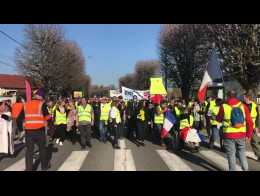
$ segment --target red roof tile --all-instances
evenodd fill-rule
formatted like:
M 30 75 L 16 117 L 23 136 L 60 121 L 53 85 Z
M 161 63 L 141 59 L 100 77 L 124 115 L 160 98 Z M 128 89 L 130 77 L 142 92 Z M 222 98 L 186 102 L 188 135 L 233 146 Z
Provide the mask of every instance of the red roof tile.
M 25 77 L 21 75 L 12 75 L 4 74 L 0 74 L 0 88 L 13 89 L 25 89 Z

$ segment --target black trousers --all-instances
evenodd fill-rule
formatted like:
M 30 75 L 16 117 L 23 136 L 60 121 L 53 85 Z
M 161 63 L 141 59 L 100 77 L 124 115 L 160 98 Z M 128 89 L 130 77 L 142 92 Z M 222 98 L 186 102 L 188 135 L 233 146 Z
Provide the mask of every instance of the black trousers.
M 79 125 L 78 128 L 80 132 L 81 144 L 82 146 L 86 146 L 86 144 L 91 144 L 91 126 L 90 124 L 88 125 Z
M 138 132 L 137 136 L 139 136 L 136 138 L 142 141 L 144 141 L 145 126 L 145 122 L 143 121 L 137 121 L 137 132 Z
M 133 139 L 134 137 L 134 132 L 137 138 L 138 137 L 137 126 L 137 121 L 134 119 L 130 119 L 128 122 L 127 127 L 128 125 L 128 131 L 127 136 L 129 139 Z
M 161 144 L 161 136 L 160 135 L 162 128 L 163 125 L 161 124 L 154 124 L 153 127 L 153 131 L 152 135 L 153 141 L 155 144 Z
M 18 118 L 19 119 L 16 119 L 17 130 L 19 134 L 20 133 L 23 131 L 23 120 Z
M 120 136 L 120 128 L 119 124 L 113 124 L 112 126 L 112 130 L 114 137 L 113 145 L 118 145 L 118 140 Z
M 56 125 L 55 133 L 55 137 L 60 139 L 61 143 L 62 142 L 65 140 L 66 134 L 66 125 L 64 124 L 60 124 L 62 125 Z
M 26 131 L 25 135 L 26 145 L 26 151 L 25 155 L 26 165 L 26 171 L 32 171 L 33 169 L 33 161 L 34 147 L 35 143 L 38 147 L 39 149 L 40 160 L 41 164 L 41 169 L 43 170 L 47 170 L 47 160 L 48 162 L 46 155 L 46 140 L 45 129 L 43 128 L 44 129 Z
M 68 131 L 67 134 L 67 138 L 73 143 L 77 142 L 76 141 L 77 134 L 76 133 L 76 126 L 74 125 L 70 128 L 72 129 Z

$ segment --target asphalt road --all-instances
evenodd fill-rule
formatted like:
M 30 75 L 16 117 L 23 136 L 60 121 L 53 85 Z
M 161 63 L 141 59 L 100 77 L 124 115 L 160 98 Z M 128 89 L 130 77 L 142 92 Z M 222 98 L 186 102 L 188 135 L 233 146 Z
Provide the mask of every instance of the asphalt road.
M 120 140 L 121 150 L 113 149 L 112 145 L 109 141 L 105 144 L 100 142 L 96 139 L 92 139 L 92 148 L 86 148 L 86 150 L 81 150 L 79 143 L 72 145 L 70 141 L 65 141 L 63 146 L 59 146 L 56 144 L 48 146 L 48 156 L 51 157 L 51 167 L 48 171 L 224 171 L 228 169 L 227 161 L 224 154 L 216 146 L 213 150 L 202 146 L 199 153 L 194 153 L 184 150 L 177 152 L 169 152 L 163 147 L 153 144 L 149 139 L 145 141 L 145 146 L 138 146 L 134 143 L 124 138 Z M 16 154 L 12 157 L 0 155 L 0 171 L 23 171 L 25 168 L 25 146 L 22 144 L 16 146 Z M 250 171 L 260 171 L 260 163 L 248 157 L 249 167 Z M 40 165 L 38 160 L 35 160 L 35 170 L 40 170 Z M 240 169 L 239 164 L 236 166 Z

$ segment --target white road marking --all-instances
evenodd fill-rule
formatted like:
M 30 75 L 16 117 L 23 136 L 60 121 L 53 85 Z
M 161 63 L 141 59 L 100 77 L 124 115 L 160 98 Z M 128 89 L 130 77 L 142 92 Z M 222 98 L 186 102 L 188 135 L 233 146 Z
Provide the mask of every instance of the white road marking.
M 88 151 L 72 151 L 72 152 L 62 165 L 58 170 L 59 171 L 79 171 L 82 165 L 88 154 Z
M 119 143 L 120 149 L 114 151 L 114 171 L 136 171 L 136 168 L 134 160 L 132 154 L 131 150 L 127 149 L 126 150 L 126 145 L 125 140 L 119 140 Z
M 212 161 L 213 162 L 223 170 L 226 171 L 230 170 L 229 169 L 228 164 L 228 160 L 224 157 L 217 153 L 211 150 L 201 150 L 199 153 L 205 157 L 207 159 Z M 236 167 L 238 171 L 241 171 L 241 167 L 237 164 L 236 163 Z
M 258 158 L 255 154 L 254 152 L 250 151 L 246 151 L 246 156 L 249 158 L 256 160 L 258 160 Z
M 124 139 L 120 140 L 119 141 L 119 145 L 121 149 L 126 149 L 126 143 Z
M 25 171 L 25 158 L 22 159 L 16 162 L 4 170 L 5 171 Z
M 156 150 L 159 155 L 163 160 L 171 171 L 192 171 L 192 170 L 181 158 L 176 155 L 165 150 Z

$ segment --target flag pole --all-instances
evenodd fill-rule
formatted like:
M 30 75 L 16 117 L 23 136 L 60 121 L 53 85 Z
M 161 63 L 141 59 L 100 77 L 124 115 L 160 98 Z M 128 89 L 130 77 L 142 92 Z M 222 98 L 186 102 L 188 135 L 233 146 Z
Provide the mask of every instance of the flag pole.
M 221 68 L 219 60 L 218 55 L 219 54 L 215 53 L 217 57 L 218 63 L 219 61 L 219 66 L 221 74 L 222 79 L 223 91 L 223 100 L 225 97 L 225 86 L 224 88 L 225 84 L 224 86 L 225 81 L 224 80 L 222 68 Z M 216 52 L 215 42 L 213 42 L 213 50 L 215 50 Z

